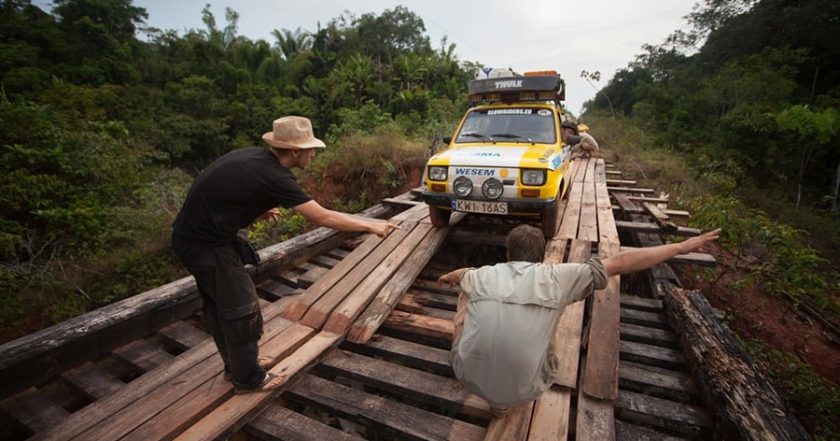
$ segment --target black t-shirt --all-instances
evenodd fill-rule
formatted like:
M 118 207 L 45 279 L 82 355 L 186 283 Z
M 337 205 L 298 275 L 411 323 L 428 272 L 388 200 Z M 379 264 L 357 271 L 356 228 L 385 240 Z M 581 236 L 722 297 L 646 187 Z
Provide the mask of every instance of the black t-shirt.
M 232 151 L 213 162 L 195 180 L 173 225 L 174 234 L 183 240 L 193 243 L 211 246 L 221 246 L 232 242 L 238 230 L 250 225 L 257 217 L 279 205 L 288 209 L 312 200 L 300 187 L 291 171 L 280 164 L 274 154 L 266 148 L 249 147 Z

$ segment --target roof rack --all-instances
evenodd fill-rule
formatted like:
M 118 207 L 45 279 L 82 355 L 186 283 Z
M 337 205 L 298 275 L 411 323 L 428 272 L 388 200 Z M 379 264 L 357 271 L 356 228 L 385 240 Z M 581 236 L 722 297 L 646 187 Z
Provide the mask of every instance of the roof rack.
M 529 101 L 546 101 L 550 100 L 561 101 L 565 100 L 565 81 L 554 71 L 540 71 L 536 72 L 527 72 L 523 75 L 514 75 L 507 77 L 479 79 L 468 82 L 469 100 L 471 105 L 480 102 L 502 102 L 507 103 Z

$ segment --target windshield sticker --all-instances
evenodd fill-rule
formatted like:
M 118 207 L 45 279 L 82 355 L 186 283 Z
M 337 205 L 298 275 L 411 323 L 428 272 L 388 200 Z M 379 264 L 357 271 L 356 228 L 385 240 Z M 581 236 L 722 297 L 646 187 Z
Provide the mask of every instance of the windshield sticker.
M 533 109 L 528 109 L 517 108 L 513 109 L 498 109 L 488 110 L 487 113 L 489 115 L 499 115 L 512 114 L 525 115 L 529 115 L 533 113 Z
M 550 110 L 546 109 L 541 109 L 536 113 L 540 116 L 551 116 L 552 114 L 552 112 Z

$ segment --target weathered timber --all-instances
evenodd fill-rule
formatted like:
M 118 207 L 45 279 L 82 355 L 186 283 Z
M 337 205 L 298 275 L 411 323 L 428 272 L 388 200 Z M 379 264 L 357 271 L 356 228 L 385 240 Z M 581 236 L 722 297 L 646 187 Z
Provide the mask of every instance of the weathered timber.
M 666 204 L 670 201 L 667 197 L 663 197 L 655 198 L 657 197 L 634 196 L 628 196 L 628 199 L 635 202 L 650 202 L 660 204 Z
M 407 208 L 413 207 L 418 205 L 422 205 L 425 203 L 422 201 L 418 201 L 405 199 L 395 198 L 386 198 L 381 201 L 386 204 L 390 204 L 400 206 L 409 207 Z
M 533 401 L 508 408 L 507 414 L 500 418 L 492 418 L 483 439 L 485 441 L 525 441 L 528 437 L 534 405 Z
M 488 403 L 483 399 L 465 389 L 454 379 L 440 376 L 357 354 L 349 354 L 339 351 L 332 356 L 325 358 L 318 366 L 317 370 L 346 377 L 384 391 L 471 416 L 489 419 L 490 411 Z
M 718 411 L 717 429 L 725 433 L 735 431 L 745 440 L 806 440 L 810 437 L 791 411 L 786 406 L 773 387 L 755 367 L 742 347 L 719 322 L 707 300 L 700 292 L 671 287 L 671 295 L 665 296 L 665 306 L 669 319 L 679 335 L 694 376 L 698 379 L 702 394 Z
M 654 328 L 628 323 L 620 323 L 620 337 L 624 340 L 648 344 L 675 348 L 678 347 L 678 341 L 676 335 L 672 331 L 664 329 Z
M 667 231 L 672 231 L 677 229 L 677 225 L 673 223 L 668 215 L 664 213 L 661 209 L 654 204 L 648 202 L 644 202 L 643 206 L 647 212 L 651 215 L 657 224 L 662 228 Z
M 607 185 L 619 186 L 623 185 L 630 186 L 635 186 L 638 182 L 635 180 L 611 179 L 606 179 L 605 181 Z
M 333 319 L 336 326 L 347 326 L 352 320 L 356 319 L 347 337 L 350 342 L 366 343 L 387 318 L 394 305 L 410 286 L 424 267 L 441 246 L 447 234 L 447 229 L 434 228 L 412 253 L 405 263 L 380 291 L 360 316 L 357 314 L 350 316 L 339 310 L 340 315 Z M 346 320 L 346 324 L 341 321 Z
M 574 390 L 577 383 L 579 356 L 584 308 L 584 302 L 580 301 L 566 306 L 561 315 L 555 334 L 554 346 L 559 362 L 554 383 Z M 591 250 L 591 244 L 583 241 L 573 240 L 570 247 L 568 262 L 573 263 L 585 262 L 589 257 Z M 557 263 L 549 261 L 548 263 Z
M 453 337 L 454 327 L 452 321 L 430 317 L 394 310 L 387 318 L 382 326 L 399 331 L 408 332 L 432 338 L 451 341 Z
M 249 419 L 263 410 L 271 404 L 271 400 L 279 395 L 284 388 L 280 387 L 274 391 L 241 395 L 234 395 L 179 435 L 176 439 L 181 441 L 192 440 L 212 440 L 229 437 L 243 426 Z M 328 349 L 338 344 L 342 336 L 321 331 L 268 371 L 285 378 L 284 386 L 289 384 L 290 380 L 304 369 L 312 365 L 325 354 Z
M 451 311 L 455 311 L 457 306 L 457 298 L 453 296 L 417 290 L 410 290 L 406 292 L 405 296 L 411 296 L 414 302 L 427 307 L 450 310 Z
M 596 290 L 592 298 L 585 369 L 582 374 L 583 391 L 591 397 L 603 400 L 613 400 L 617 397 L 618 389 L 618 359 L 620 308 L 619 297 L 620 277 L 617 275 L 609 278 L 606 290 Z M 616 253 L 619 245 L 617 241 L 601 243 L 599 253 L 602 260 Z
M 192 315 L 201 305 L 193 278 L 189 276 L 147 291 L 10 342 L 0 345 L 0 396 L 7 396 L 31 386 L 40 384 L 67 369 L 106 354 L 118 347 L 151 334 L 162 327 Z M 311 258 L 337 246 L 343 241 L 354 235 L 326 228 L 319 228 L 259 251 L 261 262 L 257 271 L 258 279 L 283 272 Z M 379 204 L 358 214 L 367 217 L 384 217 L 393 212 L 393 208 Z M 250 274 L 255 274 L 254 267 L 249 267 Z
M 619 381 L 622 388 L 641 393 L 649 394 L 663 398 L 681 402 L 687 402 L 697 396 L 697 392 L 689 375 L 685 373 L 664 369 L 653 369 L 649 366 L 628 361 L 623 361 L 619 366 Z
M 615 420 L 616 438 L 619 441 L 685 441 L 685 439 L 676 437 L 644 427 L 624 422 L 620 420 Z
M 544 392 L 536 401 L 534 408 L 528 435 L 528 441 L 562 441 L 567 439 L 570 427 L 569 421 L 571 398 L 571 391 L 560 388 L 555 389 L 553 388 Z
M 421 303 L 413 296 L 409 294 L 405 294 L 395 306 L 395 309 L 416 314 L 420 314 L 436 318 L 448 320 L 453 320 L 456 312 L 453 311 L 426 306 Z
M 161 365 L 171 362 L 175 356 L 164 350 L 161 344 L 155 344 L 151 339 L 140 339 L 116 349 L 111 353 L 115 356 L 128 363 L 137 370 L 143 372 L 151 371 Z
M 596 162 L 595 173 L 595 191 L 598 220 L 598 241 L 602 243 L 619 243 L 619 238 L 614 216 L 611 209 L 611 203 L 609 194 L 605 183 L 604 172 L 604 161 L 600 159 Z
M 108 396 L 117 392 L 127 384 L 121 380 L 111 372 L 101 363 L 86 363 L 61 374 L 61 377 L 77 388 L 87 397 L 93 401 Z
M 623 294 L 620 299 L 621 305 L 624 308 L 636 309 L 651 312 L 663 312 L 664 308 L 663 304 L 661 300 Z M 622 250 L 626 249 L 622 246 Z
M 678 370 L 686 368 L 686 362 L 684 356 L 678 350 L 640 343 L 621 340 L 619 346 L 621 360 L 625 360 Z
M 272 404 L 244 428 L 248 433 L 262 440 L 269 441 L 363 441 L 365 439 L 324 424 L 281 406 L 277 404 Z
M 577 239 L 593 242 L 599 241 L 598 230 L 598 221 L 596 201 L 595 182 L 595 166 L 597 161 L 590 159 L 587 164 L 586 173 L 583 185 L 580 219 L 578 225 L 578 230 Z
M 432 372 L 450 377 L 454 376 L 448 360 L 449 351 L 442 349 L 382 335 L 376 334 L 364 345 L 345 342 L 343 346 L 353 351 L 375 357 L 395 360 L 407 366 Z
M 408 439 L 428 440 L 477 441 L 482 439 L 485 430 L 478 426 L 417 408 L 351 388 L 310 375 L 304 375 L 302 381 L 290 389 L 285 395 L 290 399 L 301 402 L 347 419 L 361 423 L 373 429 L 378 429 L 386 433 L 393 433 Z
M 679 432 L 688 436 L 700 438 L 708 437 L 711 431 L 712 424 L 705 412 L 701 409 L 694 406 L 637 393 L 622 389 L 615 403 L 616 414 L 624 420 L 646 424 Z
M 695 228 L 683 227 L 678 227 L 673 230 L 666 230 L 655 224 L 642 222 L 622 221 L 616 221 L 616 225 L 619 230 L 624 230 L 632 232 L 647 233 L 666 234 L 684 236 L 696 236 L 702 234 L 701 230 Z
M 590 397 L 582 390 L 578 392 L 577 410 L 575 441 L 611 441 L 615 440 L 615 418 L 614 414 L 613 401 L 609 400 L 600 400 Z
M 667 316 L 662 312 L 655 312 L 626 308 L 622 308 L 620 314 L 621 322 L 662 329 L 669 329 L 669 325 L 667 320 Z
M 37 433 L 56 426 L 65 418 L 69 415 L 69 412 L 62 407 L 47 398 L 34 388 L 30 388 L 25 391 L 3 401 L 0 405 L 4 409 L 31 433 Z
M 208 333 L 184 321 L 179 321 L 161 329 L 158 333 L 164 341 L 181 350 L 186 350 L 196 346 L 211 337 Z
M 655 189 L 644 188 L 626 187 L 608 187 L 608 191 L 616 193 L 620 192 L 623 193 L 632 193 L 651 194 L 655 192 Z
M 306 313 L 300 321 L 304 324 L 319 330 L 329 319 L 333 311 L 339 311 L 345 320 L 366 304 L 366 300 L 389 278 L 428 231 L 423 224 L 403 222 L 401 230 L 394 231 L 349 274 L 319 299 Z M 348 323 L 331 324 L 332 328 L 327 330 L 336 334 L 343 334 L 350 321 L 344 320 Z

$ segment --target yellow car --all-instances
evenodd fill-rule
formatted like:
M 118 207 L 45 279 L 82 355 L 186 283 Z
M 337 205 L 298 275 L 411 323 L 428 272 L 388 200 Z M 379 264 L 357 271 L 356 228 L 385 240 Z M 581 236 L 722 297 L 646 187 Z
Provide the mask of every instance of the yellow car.
M 429 158 L 425 169 L 423 199 L 429 206 L 431 222 L 436 226 L 446 226 L 453 211 L 506 216 L 541 216 L 543 233 L 548 237 L 553 236 L 557 226 L 556 205 L 570 184 L 566 178 L 570 166 L 569 147 L 561 139 L 560 128 L 564 90 L 563 80 L 553 71 L 542 71 L 519 76 L 474 80 L 469 83 L 471 107 L 461 121 L 453 137 L 444 139 L 448 148 Z

